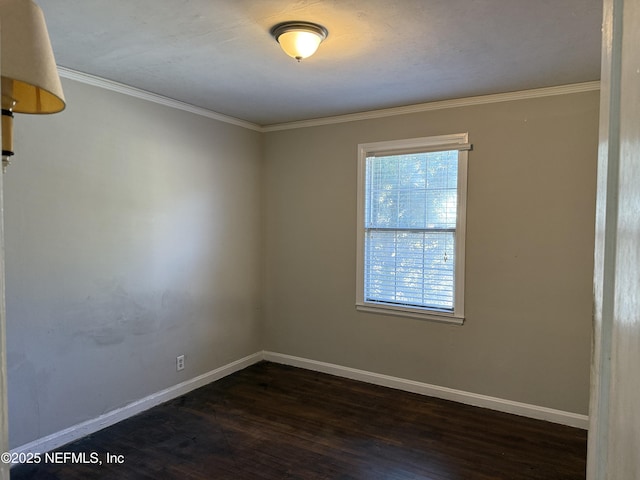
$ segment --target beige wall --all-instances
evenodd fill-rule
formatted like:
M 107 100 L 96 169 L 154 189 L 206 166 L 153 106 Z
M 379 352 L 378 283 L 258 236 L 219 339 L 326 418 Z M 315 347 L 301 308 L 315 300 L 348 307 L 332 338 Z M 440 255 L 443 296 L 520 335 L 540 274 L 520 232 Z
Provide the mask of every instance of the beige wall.
M 588 412 L 592 300 L 592 280 L 598 114 L 598 91 L 584 93 L 457 108 L 369 120 L 273 132 L 265 135 L 264 201 L 265 205 L 265 349 L 278 352 L 525 403 L 582 414 Z M 460 327 L 404 318 L 363 313 L 355 311 L 356 197 L 356 146 L 360 143 L 453 133 L 468 132 L 474 147 L 469 156 L 467 229 L 466 322 Z
M 263 349 L 502 398 L 584 414 L 588 404 L 598 92 L 507 102 L 263 134 L 65 79 L 68 110 L 52 117 L 16 116 L 16 158 L 5 178 L 5 205 L 7 281 L 10 443 L 13 448 L 89 419 Z M 468 131 L 475 149 L 470 153 L 467 238 L 466 323 L 461 327 L 355 312 L 356 146 L 361 143 Z M 186 355 L 186 370 L 175 372 L 175 356 Z
M 69 108 L 61 114 L 49 117 L 16 115 L 16 157 L 5 178 L 7 338 L 10 443 L 13 448 L 102 414 L 260 350 L 260 193 L 262 137 L 260 133 L 75 82 L 63 81 Z M 186 355 L 186 370 L 176 373 L 176 355 Z

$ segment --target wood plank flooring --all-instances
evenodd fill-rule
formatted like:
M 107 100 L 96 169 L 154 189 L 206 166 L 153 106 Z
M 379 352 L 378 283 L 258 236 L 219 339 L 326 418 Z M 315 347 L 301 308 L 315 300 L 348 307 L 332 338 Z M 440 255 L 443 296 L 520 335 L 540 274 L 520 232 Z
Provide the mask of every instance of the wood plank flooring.
M 99 479 L 278 480 L 289 479 L 312 480 L 400 480 L 419 479 L 442 480 L 563 480 L 584 479 L 586 464 L 586 431 L 413 394 L 277 364 L 262 362 L 64 447 L 59 452 L 83 452 L 88 460 L 96 455 L 103 464 L 43 463 L 12 468 L 11 480 Z M 123 456 L 124 463 L 106 463 L 106 452 Z

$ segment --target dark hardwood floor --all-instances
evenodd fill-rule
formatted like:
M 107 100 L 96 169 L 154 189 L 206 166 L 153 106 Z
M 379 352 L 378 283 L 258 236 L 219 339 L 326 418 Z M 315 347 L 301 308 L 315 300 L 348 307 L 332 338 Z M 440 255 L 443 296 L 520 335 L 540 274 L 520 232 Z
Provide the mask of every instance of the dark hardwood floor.
M 33 479 L 149 479 L 157 480 L 180 479 L 252 479 L 403 480 L 408 479 L 459 480 L 524 480 L 585 479 L 586 431 L 413 394 L 277 364 L 262 362 L 64 447 L 58 451 L 84 453 L 88 462 L 98 457 L 102 464 L 46 463 L 16 466 L 11 473 L 12 480 Z M 123 456 L 124 463 L 106 463 L 106 453 Z

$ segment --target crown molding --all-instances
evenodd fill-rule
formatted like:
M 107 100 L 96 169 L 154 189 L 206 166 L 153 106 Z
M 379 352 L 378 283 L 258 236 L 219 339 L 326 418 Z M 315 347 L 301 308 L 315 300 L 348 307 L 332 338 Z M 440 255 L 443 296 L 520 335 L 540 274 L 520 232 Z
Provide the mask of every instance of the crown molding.
M 199 107 L 143 90 L 110 80 L 58 66 L 59 75 L 64 78 L 76 81 L 137 98 L 191 113 L 208 118 L 231 124 L 259 132 L 263 131 L 260 125 L 230 116 L 218 113 L 214 111 Z
M 58 66 L 59 75 L 65 78 L 159 104 L 205 117 L 260 132 L 269 132 L 319 126 L 402 115 L 445 109 L 511 101 L 595 91 L 600 89 L 600 81 L 595 81 L 511 92 L 486 95 L 447 100 L 369 111 L 261 126 L 251 122 L 192 105 L 157 94 L 92 75 L 80 72 L 64 67 Z
M 262 126 L 262 131 L 267 132 L 319 126 L 371 119 L 445 109 L 511 101 L 595 91 L 600 89 L 600 81 L 593 81 L 580 83 L 503 93 L 462 98 L 396 107 L 328 117 Z

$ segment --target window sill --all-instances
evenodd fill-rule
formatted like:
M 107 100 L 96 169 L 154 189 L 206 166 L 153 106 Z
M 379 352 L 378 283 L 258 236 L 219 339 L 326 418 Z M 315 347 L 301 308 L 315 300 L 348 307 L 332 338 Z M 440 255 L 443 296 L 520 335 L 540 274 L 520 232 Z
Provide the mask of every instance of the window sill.
M 464 321 L 464 317 L 458 316 L 451 314 L 430 310 L 411 309 L 386 305 L 380 305 L 368 303 L 366 304 L 356 304 L 356 310 L 363 312 L 384 315 L 406 317 L 419 319 L 423 320 L 456 325 L 463 325 Z

